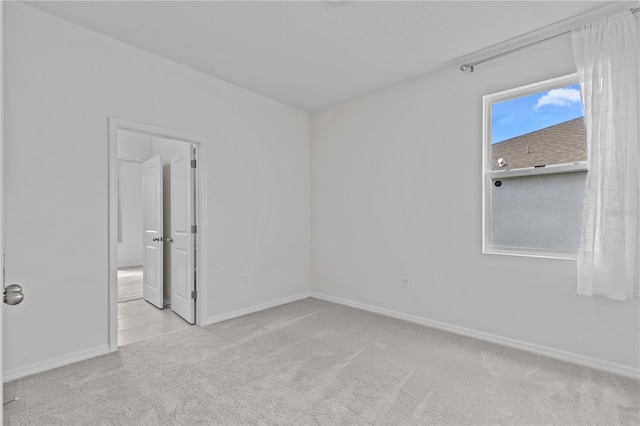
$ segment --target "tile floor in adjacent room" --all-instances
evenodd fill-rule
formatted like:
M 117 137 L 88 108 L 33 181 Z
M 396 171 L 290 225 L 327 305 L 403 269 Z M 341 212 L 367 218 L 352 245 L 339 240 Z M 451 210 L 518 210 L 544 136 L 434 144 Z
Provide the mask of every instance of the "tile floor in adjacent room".
M 117 274 L 118 286 L 118 302 L 124 302 L 143 298 L 143 270 L 142 266 L 132 266 L 134 267 L 118 268 Z
M 152 338 L 177 331 L 183 329 L 188 328 L 190 324 L 173 312 L 170 308 L 160 309 L 142 299 L 118 303 L 118 342 L 119 346 Z

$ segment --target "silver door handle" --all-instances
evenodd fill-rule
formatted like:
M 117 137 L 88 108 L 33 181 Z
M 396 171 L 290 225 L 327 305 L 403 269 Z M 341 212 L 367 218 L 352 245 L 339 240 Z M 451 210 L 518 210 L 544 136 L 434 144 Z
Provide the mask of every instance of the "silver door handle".
M 16 305 L 20 303 L 24 300 L 24 295 L 22 291 L 22 287 L 17 284 L 12 284 L 4 288 L 4 303 L 11 305 Z
M 164 242 L 168 242 L 173 243 L 173 241 L 174 241 L 172 237 L 166 238 L 168 237 L 164 237 Z
M 162 237 L 155 237 L 151 240 L 154 241 L 158 241 L 158 242 L 162 240 L 164 238 Z

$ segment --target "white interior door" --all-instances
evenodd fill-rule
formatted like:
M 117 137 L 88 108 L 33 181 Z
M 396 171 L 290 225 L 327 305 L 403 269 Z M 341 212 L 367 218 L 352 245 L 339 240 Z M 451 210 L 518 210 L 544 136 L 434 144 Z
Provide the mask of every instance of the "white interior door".
M 163 199 L 162 161 L 159 155 L 143 162 L 143 251 L 143 298 L 159 308 L 163 308 Z
M 174 153 L 171 159 L 171 236 L 174 240 L 171 244 L 171 309 L 193 325 L 195 319 L 194 242 L 194 202 L 194 191 L 193 176 L 191 164 L 192 150 L 191 146 L 185 144 L 184 148 Z

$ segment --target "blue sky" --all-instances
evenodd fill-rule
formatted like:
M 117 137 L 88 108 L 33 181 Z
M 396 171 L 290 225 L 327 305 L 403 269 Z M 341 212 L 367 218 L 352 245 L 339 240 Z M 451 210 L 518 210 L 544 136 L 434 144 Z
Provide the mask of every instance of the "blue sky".
M 582 106 L 580 101 L 579 84 L 564 87 L 492 104 L 491 109 L 491 144 L 495 143 L 551 126 L 583 116 Z

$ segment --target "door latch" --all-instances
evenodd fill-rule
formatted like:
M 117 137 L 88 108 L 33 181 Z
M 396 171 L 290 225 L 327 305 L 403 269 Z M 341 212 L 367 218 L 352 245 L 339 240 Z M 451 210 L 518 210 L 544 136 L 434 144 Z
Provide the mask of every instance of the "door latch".
M 172 237 L 168 237 L 170 238 L 159 236 L 161 237 L 155 237 L 151 240 L 153 241 L 164 242 L 168 242 L 173 243 L 173 241 L 174 241 Z

